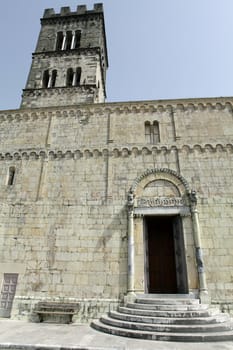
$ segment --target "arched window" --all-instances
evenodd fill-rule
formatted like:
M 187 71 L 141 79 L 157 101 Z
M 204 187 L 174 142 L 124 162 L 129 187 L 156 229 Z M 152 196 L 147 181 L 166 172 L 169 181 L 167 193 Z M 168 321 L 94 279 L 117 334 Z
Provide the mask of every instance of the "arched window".
M 152 127 L 153 142 L 152 142 L 153 144 L 161 142 L 160 141 L 159 125 L 160 124 L 156 121 L 154 121 Z
M 67 50 L 71 49 L 72 42 L 72 38 L 73 36 L 71 31 L 68 31 L 66 34 L 66 42 L 65 49 Z
M 145 122 L 145 139 L 146 143 L 151 143 L 151 127 L 150 122 L 146 121 L 148 122 Z
M 76 49 L 80 47 L 81 33 L 81 32 L 82 31 L 78 30 L 74 32 L 70 31 L 66 31 L 68 32 L 64 33 L 61 31 L 57 33 L 56 45 L 55 49 L 58 50 L 65 50 Z
M 74 47 L 72 48 L 77 49 L 80 47 L 81 35 L 81 31 L 79 30 L 75 32 L 75 34 Z
M 50 86 L 48 86 L 52 88 L 55 87 L 56 80 L 57 76 L 57 70 L 53 70 L 52 73 Z
M 76 70 L 75 85 L 75 86 L 79 86 L 80 85 L 81 77 L 81 69 L 79 66 Z
M 160 142 L 159 124 L 157 121 L 155 121 L 152 123 L 151 123 L 148 121 L 146 121 L 145 124 L 145 139 L 146 143 L 155 144 Z
M 56 50 L 62 50 L 62 48 L 64 36 L 63 32 L 58 32 L 57 35 Z
M 49 70 L 45 70 L 43 74 L 42 85 L 43 88 L 47 88 L 49 84 L 49 78 L 50 78 L 49 74 Z
M 72 68 L 69 68 L 67 71 L 66 86 L 70 87 L 73 86 L 74 73 Z
M 12 186 L 14 182 L 15 174 L 15 168 L 16 167 L 13 166 L 9 167 L 8 172 L 7 184 L 8 186 Z

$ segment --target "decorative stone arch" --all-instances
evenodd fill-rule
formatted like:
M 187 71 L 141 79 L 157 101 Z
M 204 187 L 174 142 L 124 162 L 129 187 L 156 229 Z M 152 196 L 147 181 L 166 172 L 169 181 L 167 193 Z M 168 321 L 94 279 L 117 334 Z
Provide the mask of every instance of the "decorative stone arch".
M 189 265 L 187 279 L 190 280 L 195 275 L 197 276 L 199 293 L 200 297 L 207 292 L 202 254 L 201 248 L 200 231 L 197 208 L 197 199 L 195 191 L 191 190 L 186 179 L 176 172 L 172 170 L 164 168 L 156 168 L 154 169 L 148 169 L 136 178 L 130 188 L 128 195 L 128 263 L 129 270 L 128 273 L 128 294 L 133 294 L 136 292 L 145 292 L 144 286 L 143 268 L 140 267 L 143 263 L 142 257 L 138 258 L 139 254 L 138 251 L 141 250 L 141 256 L 143 253 L 143 244 L 144 216 L 176 216 L 180 218 L 182 222 L 189 222 L 188 234 L 193 240 L 192 247 L 188 247 L 194 254 L 191 268 Z M 141 272 L 135 274 L 135 267 Z M 183 248 L 186 255 L 187 246 Z M 196 288 L 190 288 L 189 293 Z M 189 257 L 187 253 L 186 259 Z
M 185 179 L 185 178 L 180 175 L 176 172 L 170 169 L 164 168 L 154 168 L 152 169 L 148 169 L 142 174 L 135 179 L 130 189 L 131 191 L 135 193 L 139 191 L 144 186 L 149 182 L 155 181 L 158 180 L 165 180 L 169 181 L 175 185 L 179 190 L 181 195 L 182 194 L 187 193 L 190 191 L 188 183 Z

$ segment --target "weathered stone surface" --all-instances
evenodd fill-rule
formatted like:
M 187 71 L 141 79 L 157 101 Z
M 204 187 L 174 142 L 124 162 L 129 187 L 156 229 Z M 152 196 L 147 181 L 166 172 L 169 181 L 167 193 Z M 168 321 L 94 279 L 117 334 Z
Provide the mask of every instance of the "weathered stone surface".
M 37 89 L 41 79 L 41 69 L 49 65 L 63 68 L 64 56 L 68 60 L 64 70 L 77 58 L 86 63 L 93 59 L 93 66 L 83 66 L 83 74 L 92 79 L 98 63 L 96 57 L 83 49 L 90 38 L 90 31 L 99 28 L 92 38 L 94 47 L 97 37 L 101 36 L 101 47 L 104 47 L 103 23 L 99 16 L 100 7 L 94 13 L 85 12 L 85 18 L 79 24 L 89 32 L 83 34 L 80 51 L 46 55 L 52 48 L 50 39 L 54 42 L 54 34 L 64 26 L 63 22 L 57 22 L 61 15 L 55 15 L 53 11 L 46 12 L 37 51 L 41 53 L 43 45 L 46 51 L 35 56 L 22 106 L 19 110 L 0 111 L 0 133 L 1 137 L 0 160 L 0 281 L 8 274 L 18 274 L 18 279 L 12 314 L 14 318 L 30 318 L 36 303 L 42 300 L 79 302 L 81 307 L 74 320 L 85 322 L 117 306 L 129 289 L 129 273 L 133 274 L 134 292 L 148 292 L 148 259 L 145 223 L 148 216 L 180 217 L 179 235 L 182 239 L 176 247 L 176 265 L 177 283 L 186 285 L 187 291 L 198 295 L 201 288 L 200 279 L 205 271 L 209 297 L 214 304 L 221 305 L 222 310 L 233 311 L 233 267 L 232 207 L 233 189 L 232 98 L 197 99 L 111 103 L 98 103 L 90 98 L 90 89 L 79 87 L 59 87 L 44 89 L 39 97 Z M 200 243 L 197 239 L 193 207 L 199 212 Z M 148 125 L 152 134 L 156 124 L 159 129 L 159 139 L 148 138 Z M 66 14 L 67 26 L 72 29 L 74 14 Z M 129 249 L 129 227 L 132 234 L 134 249 Z M 134 261 L 134 269 L 128 270 L 130 252 Z M 3 299 L 5 284 L 3 283 L 0 311 L 4 306 Z M 197 191 L 197 202 L 192 190 Z M 51 32 L 47 42 L 48 26 Z M 108 57 L 104 55 L 105 64 Z

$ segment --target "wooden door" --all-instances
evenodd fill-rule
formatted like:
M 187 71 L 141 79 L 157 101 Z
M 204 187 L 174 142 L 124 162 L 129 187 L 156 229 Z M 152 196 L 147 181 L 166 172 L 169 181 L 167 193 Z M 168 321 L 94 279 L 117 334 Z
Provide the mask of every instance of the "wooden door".
M 15 294 L 18 276 L 18 274 L 4 274 L 4 278 L 0 297 L 0 317 L 4 317 L 6 318 L 10 317 L 14 298 Z
M 163 216 L 165 217 L 147 217 L 146 220 L 147 233 L 148 275 L 148 293 L 176 293 L 177 291 L 176 268 L 174 246 L 173 231 L 173 217 Z

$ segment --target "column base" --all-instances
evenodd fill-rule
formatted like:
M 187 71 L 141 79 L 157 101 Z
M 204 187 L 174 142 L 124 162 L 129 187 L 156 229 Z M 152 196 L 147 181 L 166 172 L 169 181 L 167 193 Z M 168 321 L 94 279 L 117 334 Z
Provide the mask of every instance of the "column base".
M 136 295 L 135 292 L 131 291 L 127 293 L 128 294 L 124 296 L 124 304 L 130 303 L 134 303 L 136 299 Z
M 206 290 L 201 290 L 199 293 L 200 302 L 203 304 L 210 304 L 210 298 L 208 294 L 208 291 Z

